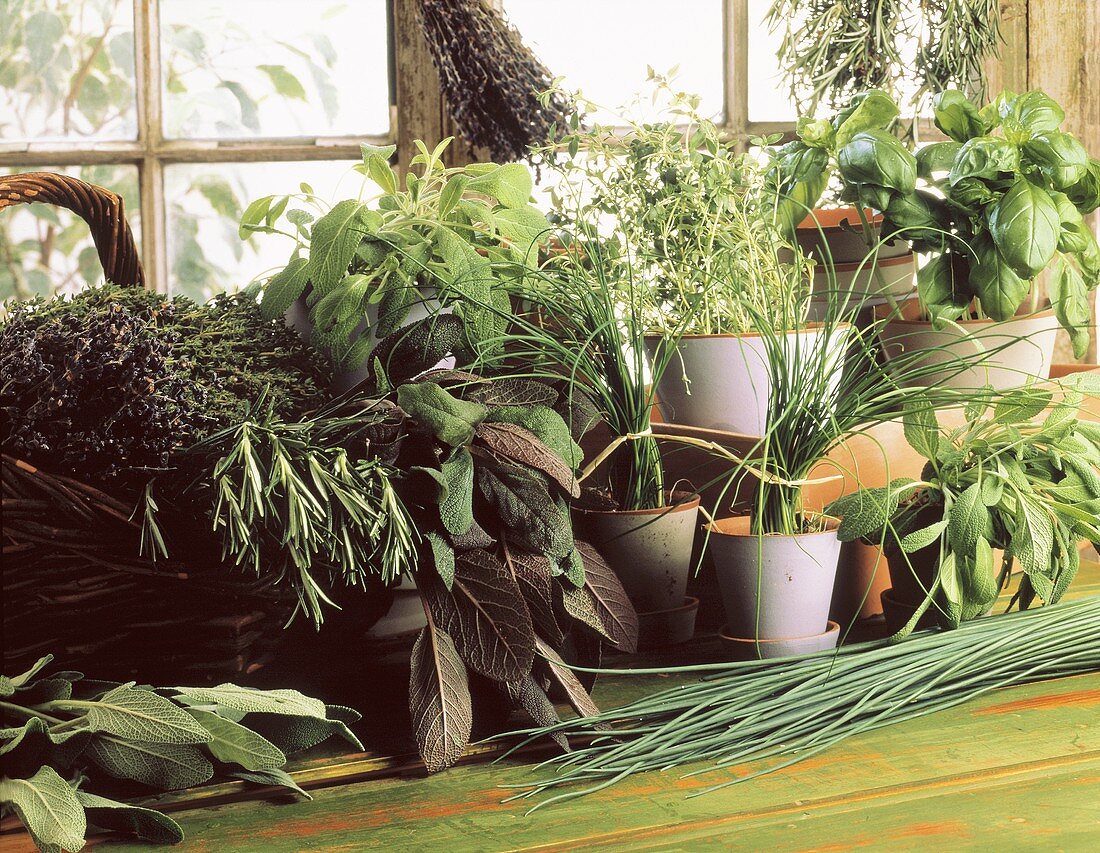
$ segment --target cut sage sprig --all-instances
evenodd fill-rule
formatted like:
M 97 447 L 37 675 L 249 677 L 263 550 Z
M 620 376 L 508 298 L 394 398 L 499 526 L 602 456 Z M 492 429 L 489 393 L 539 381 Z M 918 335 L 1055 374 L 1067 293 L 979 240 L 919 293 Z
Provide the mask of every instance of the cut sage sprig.
M 41 851 L 80 851 L 89 827 L 128 834 L 151 843 L 178 843 L 184 839 L 179 824 L 159 811 L 91 793 L 89 785 L 106 789 L 137 783 L 159 792 L 201 785 L 217 774 L 269 786 L 282 786 L 309 797 L 283 769 L 289 754 L 317 745 L 335 734 L 363 749 L 347 725 L 361 719 L 356 710 L 326 704 L 293 690 L 260 690 L 236 686 L 155 688 L 144 685 L 87 679 L 75 670 L 43 674 L 54 658 L 48 654 L 20 676 L 0 676 L 0 755 L 3 759 L 3 774 L 0 778 L 0 808 L 16 813 Z

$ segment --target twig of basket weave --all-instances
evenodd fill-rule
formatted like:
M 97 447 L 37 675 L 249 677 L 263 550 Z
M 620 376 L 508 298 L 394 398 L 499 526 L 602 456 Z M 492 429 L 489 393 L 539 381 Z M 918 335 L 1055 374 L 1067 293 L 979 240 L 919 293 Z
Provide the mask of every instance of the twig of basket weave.
M 63 207 L 74 212 L 88 223 L 107 280 L 117 285 L 143 287 L 146 281 L 131 230 L 125 216 L 123 199 L 115 193 L 72 177 L 46 172 L 34 172 L 0 177 L 0 209 L 23 203 L 44 203 Z

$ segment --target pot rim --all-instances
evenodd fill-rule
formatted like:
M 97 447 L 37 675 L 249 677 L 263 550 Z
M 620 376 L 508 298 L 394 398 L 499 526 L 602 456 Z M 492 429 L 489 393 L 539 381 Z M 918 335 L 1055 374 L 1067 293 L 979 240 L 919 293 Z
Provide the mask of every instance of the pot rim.
M 751 523 L 751 517 L 747 515 L 729 516 L 715 519 L 706 525 L 706 530 L 710 535 L 735 539 L 796 539 L 808 537 L 835 535 L 840 525 L 840 519 L 820 514 L 812 514 L 824 519 L 826 524 L 825 530 L 794 534 L 754 534 L 747 532 Z M 723 522 L 730 523 L 737 528 L 744 528 L 746 532 L 732 532 L 719 529 Z
M 637 516 L 674 514 L 698 508 L 701 502 L 701 496 L 697 494 L 688 500 L 669 506 L 647 509 L 625 510 L 608 510 L 586 509 L 574 506 L 571 511 L 588 516 Z
M 1036 312 L 1027 314 L 1018 314 L 1009 320 L 999 321 L 988 319 L 961 319 L 952 321 L 961 326 L 983 327 L 1001 325 L 1005 325 L 1016 322 L 1055 318 L 1054 310 L 1052 306 Z M 893 325 L 931 329 L 933 323 L 929 320 L 909 319 L 899 316 L 890 319 L 888 325 Z M 875 306 L 876 319 L 886 319 L 895 309 L 887 304 Z M 919 301 L 919 299 L 911 299 L 897 304 L 904 305 Z
M 825 233 L 846 231 L 840 223 L 847 221 L 850 226 L 854 228 L 860 225 L 857 206 L 846 206 L 837 208 L 816 208 L 810 213 L 797 225 L 796 230 L 812 233 L 817 233 L 819 229 Z M 864 211 L 872 227 L 881 225 L 884 218 L 883 213 L 876 213 L 873 209 L 864 207 Z M 824 218 L 830 224 L 825 224 L 820 221 Z
M 677 341 L 691 340 L 756 338 L 761 337 L 761 333 L 755 330 L 751 330 L 743 333 L 701 334 L 692 333 L 680 335 Z M 807 332 L 820 332 L 825 330 L 825 324 L 818 322 L 811 322 L 797 329 L 786 330 L 783 334 L 787 336 L 795 335 Z M 852 328 L 852 324 L 846 321 L 833 324 L 833 329 L 838 330 Z M 665 339 L 665 336 L 658 333 L 646 333 L 643 339 L 648 340 L 654 339 L 658 340 Z
M 827 636 L 840 631 L 840 623 L 829 618 L 826 630 L 818 634 L 792 637 L 772 638 L 745 638 L 733 636 L 727 633 L 728 625 L 724 624 L 719 628 L 719 636 L 722 641 L 729 642 L 766 645 L 776 643 L 787 643 L 800 640 L 809 640 Z
M 879 267 L 888 267 L 899 266 L 904 263 L 915 263 L 915 255 L 912 251 L 905 254 L 881 259 L 874 262 L 846 262 L 833 264 L 833 270 L 840 272 L 851 272 L 856 271 L 861 267 L 869 270 Z M 821 264 L 814 274 L 827 273 L 826 265 Z
M 683 604 L 670 608 L 660 610 L 646 611 L 638 611 L 639 618 L 644 617 L 655 617 L 660 615 L 673 614 L 697 609 L 700 605 L 700 598 L 689 595 L 685 595 L 685 599 Z

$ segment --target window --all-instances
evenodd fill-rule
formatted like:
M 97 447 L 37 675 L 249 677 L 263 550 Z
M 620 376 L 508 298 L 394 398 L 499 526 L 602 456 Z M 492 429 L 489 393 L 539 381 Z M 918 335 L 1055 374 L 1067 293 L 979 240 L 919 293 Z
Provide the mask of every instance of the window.
M 153 286 L 202 298 L 215 291 L 239 287 L 281 259 L 270 256 L 282 247 L 240 241 L 235 230 L 243 206 L 256 195 L 296 191 L 306 181 L 323 197 L 335 193 L 364 141 L 380 144 L 391 142 L 389 0 L 319 0 L 306 6 L 294 0 L 13 0 L 0 5 L 0 169 L 11 172 L 41 168 L 68 173 L 113 189 L 123 196 Z M 32 204 L 10 210 L 0 217 L 0 298 L 70 291 L 103 278 L 85 226 L 63 211 Z

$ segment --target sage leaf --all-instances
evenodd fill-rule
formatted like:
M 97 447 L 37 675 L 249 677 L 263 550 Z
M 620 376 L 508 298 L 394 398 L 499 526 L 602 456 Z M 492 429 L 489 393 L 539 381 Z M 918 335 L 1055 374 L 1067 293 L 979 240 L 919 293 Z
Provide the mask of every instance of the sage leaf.
M 260 770 L 271 769 L 283 766 L 286 761 L 285 755 L 273 744 L 265 738 L 239 723 L 224 718 L 216 714 L 196 708 L 190 708 L 186 711 L 192 716 L 212 735 L 206 747 L 215 758 L 227 763 L 235 763 L 248 770 Z
M 86 753 L 92 761 L 115 778 L 130 779 L 161 790 L 174 790 L 191 787 L 207 782 L 213 775 L 213 766 L 195 746 L 183 744 L 159 743 L 144 743 L 133 741 L 124 741 L 109 736 L 94 738 L 89 744 Z
M 231 776 L 257 785 L 286 788 L 292 791 L 308 800 L 313 800 L 312 796 L 305 790 L 299 786 L 287 772 L 281 769 L 271 769 L 262 771 L 235 771 L 230 774 Z
M 428 772 L 435 772 L 451 765 L 461 756 L 469 742 L 472 729 L 473 711 L 465 666 L 457 651 L 453 640 L 446 632 L 429 622 L 421 631 L 413 647 L 411 662 L 409 704 L 415 738 L 421 755 Z
M 506 547 L 505 556 L 524 598 L 537 635 L 542 637 L 555 646 L 560 646 L 566 639 L 554 611 L 553 584 L 549 559 L 544 555 Z
M 440 441 L 453 446 L 463 446 L 470 442 L 474 434 L 474 427 L 486 417 L 488 409 L 479 403 L 459 399 L 435 383 L 429 382 L 401 385 L 398 389 L 398 404 L 408 415 L 434 434 Z
M 237 686 L 229 682 L 215 687 L 175 687 L 170 689 L 187 697 L 206 704 L 220 705 L 247 713 L 264 713 L 298 715 L 325 719 L 326 710 L 323 702 L 291 689 L 263 690 Z
M 469 531 L 474 522 L 473 507 L 474 477 L 474 462 L 469 450 L 465 446 L 456 448 L 448 459 L 442 463 L 440 470 L 447 493 L 440 506 L 440 517 L 446 531 L 453 535 L 463 535 Z
M 302 296 L 308 283 L 308 259 L 301 257 L 293 257 L 286 266 L 272 277 L 264 287 L 261 302 L 261 313 L 265 319 L 272 320 L 283 316 L 293 303 Z
M 537 726 L 544 727 L 551 726 L 561 721 L 556 709 L 545 692 L 530 674 L 522 679 L 504 684 L 506 691 L 514 706 L 522 709 Z M 549 737 L 565 752 L 571 751 L 568 741 L 564 733 L 560 731 L 549 732 Z
M 477 468 L 477 482 L 486 499 L 494 505 L 512 540 L 526 548 L 559 559 L 568 556 L 574 546 L 568 517 L 563 513 L 549 492 L 546 483 L 523 467 L 501 460 L 495 460 L 490 464 L 483 464 Z
M 366 207 L 363 202 L 348 199 L 338 203 L 314 224 L 308 266 L 308 278 L 321 296 L 325 295 L 346 276 L 357 247 L 366 233 L 362 218 Z
M 637 650 L 638 632 L 639 628 L 637 615 L 615 573 L 595 548 L 587 542 L 577 541 L 575 546 L 584 564 L 584 589 L 590 593 L 603 634 L 615 648 L 631 654 Z
M 539 638 L 537 642 L 537 651 L 546 661 L 552 679 L 564 692 L 569 703 L 580 717 L 597 716 L 600 710 L 580 681 L 575 673 L 568 666 L 554 648 Z
M 449 591 L 452 586 L 455 573 L 455 548 L 449 543 L 437 532 L 433 530 L 427 530 L 423 535 L 427 540 L 431 549 L 434 564 L 437 574 Z
M 143 841 L 155 844 L 177 844 L 183 841 L 184 835 L 180 825 L 167 815 L 155 810 L 112 800 L 78 789 L 75 796 L 85 811 L 87 822 L 102 829 L 136 837 Z
M 475 437 L 496 453 L 502 455 L 522 465 L 542 471 L 558 484 L 565 492 L 575 498 L 580 497 L 580 487 L 571 468 L 562 459 L 541 442 L 535 434 L 521 426 L 506 422 L 480 423 L 475 429 Z M 471 467 L 471 490 L 472 486 L 472 471 Z
M 450 593 L 433 577 L 423 585 L 422 591 L 435 625 L 451 637 L 459 654 L 471 669 L 496 681 L 514 681 L 529 672 L 534 654 L 534 633 L 531 620 L 518 585 L 510 570 L 493 554 L 487 551 L 468 551 L 457 555 L 455 578 Z
M 209 733 L 190 716 L 169 700 L 149 690 L 140 689 L 130 685 L 120 685 L 93 702 L 78 700 L 59 700 L 49 705 L 86 712 L 84 722 L 92 731 L 112 734 L 129 740 L 165 744 L 189 744 L 204 743 L 210 739 Z
M 974 483 L 966 488 L 956 499 L 950 508 L 948 516 L 948 537 L 955 552 L 968 557 L 973 556 L 978 538 L 992 536 L 992 517 L 982 498 L 980 484 Z
M 323 718 L 282 714 L 255 713 L 248 718 L 248 727 L 274 744 L 285 754 L 289 755 L 315 746 L 334 736 L 340 737 L 359 750 L 363 751 L 363 745 L 343 720 L 335 718 Z
M 39 847 L 44 850 L 59 849 L 75 853 L 83 847 L 86 830 L 86 817 L 72 786 L 59 776 L 53 768 L 44 765 L 29 779 L 0 778 L 0 802 L 12 807 Z
M 924 528 L 908 533 L 900 539 L 899 544 L 903 553 L 914 553 L 937 542 L 948 525 L 947 519 L 942 519 Z
M 468 190 L 484 194 L 497 201 L 506 208 L 521 208 L 529 202 L 533 189 L 533 180 L 530 170 L 522 163 L 511 163 L 499 166 L 485 174 L 473 178 L 467 186 Z

